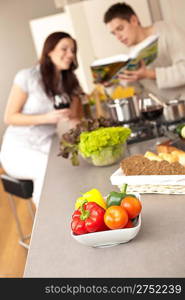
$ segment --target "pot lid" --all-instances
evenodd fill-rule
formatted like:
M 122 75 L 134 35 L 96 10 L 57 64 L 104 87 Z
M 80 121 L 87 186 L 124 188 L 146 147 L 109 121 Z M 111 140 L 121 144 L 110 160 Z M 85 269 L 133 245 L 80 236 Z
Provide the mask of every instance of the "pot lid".
M 179 99 L 171 99 L 173 100 L 169 100 L 169 101 L 165 103 L 169 106 L 172 105 L 176 105 L 180 103 L 185 103 L 185 100 L 181 99 L 177 100 Z
M 131 97 L 129 98 L 125 98 L 115 99 L 111 99 L 106 102 L 109 107 L 118 106 L 126 104 L 133 98 Z

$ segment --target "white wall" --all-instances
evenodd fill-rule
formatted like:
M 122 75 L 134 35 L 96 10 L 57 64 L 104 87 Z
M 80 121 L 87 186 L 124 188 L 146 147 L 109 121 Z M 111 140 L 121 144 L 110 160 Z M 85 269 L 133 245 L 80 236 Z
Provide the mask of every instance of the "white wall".
M 44 42 L 47 36 L 55 31 L 65 31 L 72 35 L 74 34 L 74 32 L 72 26 L 71 21 L 65 13 L 58 13 L 50 16 L 46 16 L 42 18 L 35 19 L 30 21 L 30 29 L 31 31 L 34 44 L 37 55 L 37 57 L 40 57 L 43 46 L 43 42 Z
M 111 56 L 116 54 L 128 52 L 128 48 L 115 39 L 115 37 L 110 34 L 107 29 L 105 24 L 103 22 L 103 16 L 107 9 L 112 5 L 120 1 L 116 0 L 95 0 L 91 1 L 86 1 L 81 3 L 80 6 L 85 10 L 86 18 L 89 29 L 90 37 L 89 37 L 93 45 L 95 55 L 94 59 L 101 58 Z M 132 6 L 140 19 L 143 26 L 147 26 L 151 24 L 151 17 L 148 5 L 147 0 L 127 0 L 126 2 Z
M 165 20 L 168 22 L 172 22 L 176 23 L 180 26 L 185 29 L 185 1 L 183 0 L 160 0 L 161 9 L 163 16 L 164 20 Z
M 51 14 L 52 15 L 57 13 L 58 11 L 55 6 L 53 0 L 0 0 L 0 71 L 0 144 L 2 135 L 6 126 L 3 122 L 3 117 L 6 104 L 9 93 L 12 83 L 13 78 L 15 74 L 19 69 L 28 67 L 36 62 L 37 58 L 29 26 L 29 20 Z

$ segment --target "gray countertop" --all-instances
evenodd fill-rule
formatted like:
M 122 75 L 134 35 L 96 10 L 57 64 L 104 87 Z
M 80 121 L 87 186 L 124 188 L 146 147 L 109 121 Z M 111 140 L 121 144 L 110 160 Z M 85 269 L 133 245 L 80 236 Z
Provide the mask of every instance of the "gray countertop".
M 63 278 L 109 277 L 113 278 L 154 277 L 185 277 L 185 219 L 184 215 L 185 209 L 185 195 L 173 195 L 145 194 L 141 195 L 143 204 L 141 229 L 138 235 L 130 242 L 111 247 L 103 248 L 93 248 L 82 245 L 73 239 L 70 234 L 70 229 L 71 215 L 74 210 L 74 202 L 81 192 L 85 192 L 92 188 L 98 188 L 105 195 L 112 190 L 118 190 L 118 188 L 111 185 L 110 176 L 114 171 L 118 169 L 119 164 L 108 167 L 94 167 L 81 160 L 79 167 L 73 167 L 69 161 L 57 156 L 59 149 L 59 143 L 57 137 L 53 141 L 52 148 L 50 154 L 45 182 L 39 207 L 37 211 L 29 250 L 25 270 L 24 277 L 48 277 L 52 278 L 56 277 Z M 130 154 L 142 152 L 150 147 L 154 142 L 148 141 L 130 147 Z

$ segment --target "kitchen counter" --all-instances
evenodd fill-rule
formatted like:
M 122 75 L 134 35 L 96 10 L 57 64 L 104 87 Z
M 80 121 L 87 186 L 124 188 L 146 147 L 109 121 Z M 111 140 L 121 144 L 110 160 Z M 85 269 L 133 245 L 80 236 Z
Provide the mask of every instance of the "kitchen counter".
M 184 262 L 185 254 L 185 195 L 173 195 L 145 194 L 141 195 L 143 205 L 141 230 L 137 236 L 130 242 L 111 247 L 101 248 L 93 248 L 84 246 L 73 239 L 70 234 L 70 224 L 76 198 L 79 197 L 81 192 L 85 192 L 92 188 L 98 188 L 104 195 L 108 194 L 111 190 L 118 190 L 118 188 L 111 185 L 110 178 L 111 174 L 119 167 L 119 164 L 108 167 L 94 167 L 81 160 L 79 167 L 73 167 L 69 160 L 56 156 L 59 152 L 59 143 L 56 136 L 53 142 L 50 154 L 45 182 L 39 207 L 37 211 L 29 250 L 25 270 L 24 277 L 57 277 L 61 278 L 96 277 L 126 278 L 131 277 L 185 277 L 185 266 Z M 138 144 L 134 144 L 128 148 L 130 154 L 142 152 L 153 144 L 154 140 Z

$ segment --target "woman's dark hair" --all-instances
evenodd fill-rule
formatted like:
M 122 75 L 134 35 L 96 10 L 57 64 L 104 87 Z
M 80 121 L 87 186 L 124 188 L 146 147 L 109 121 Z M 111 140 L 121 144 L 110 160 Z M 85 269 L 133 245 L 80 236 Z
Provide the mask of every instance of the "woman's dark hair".
M 104 23 L 108 23 L 109 22 L 113 20 L 111 19 L 118 18 L 123 19 L 129 22 L 132 15 L 136 15 L 135 11 L 132 8 L 132 7 L 125 3 L 124 2 L 122 3 L 119 2 L 119 3 L 113 5 L 105 12 L 104 17 Z
M 56 72 L 55 67 L 48 54 L 52 51 L 60 40 L 64 38 L 69 38 L 74 41 L 75 50 L 74 48 L 75 54 L 75 61 L 73 61 L 69 69 L 67 70 L 62 70 L 61 73 L 61 80 L 62 92 L 64 92 L 71 96 L 72 96 L 74 92 L 80 88 L 80 86 L 77 78 L 73 71 L 78 67 L 76 55 L 77 50 L 77 46 L 76 42 L 68 33 L 62 32 L 54 32 L 47 37 L 44 44 L 40 60 L 40 68 L 42 80 L 45 92 L 50 98 L 58 93 L 58 78 Z

